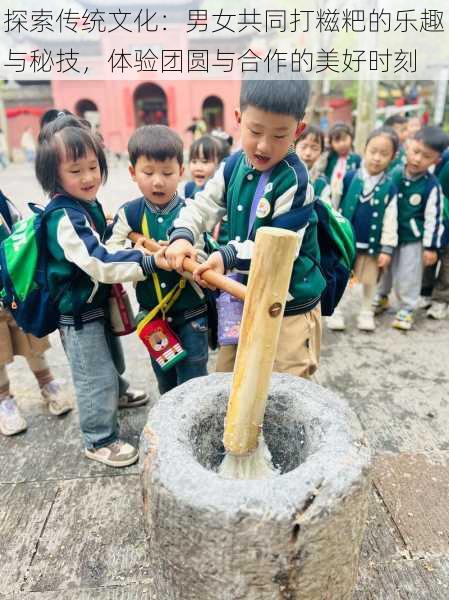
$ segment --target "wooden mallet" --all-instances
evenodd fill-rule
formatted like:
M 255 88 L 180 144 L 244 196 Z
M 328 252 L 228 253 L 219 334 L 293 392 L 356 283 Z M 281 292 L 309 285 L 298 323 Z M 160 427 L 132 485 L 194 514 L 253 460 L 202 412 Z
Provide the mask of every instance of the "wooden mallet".
M 246 286 L 232 279 L 211 270 L 207 270 L 201 274 L 202 279 L 212 286 L 216 288 L 227 292 L 233 296 L 241 300 L 245 300 L 246 290 Z M 163 246 L 159 245 L 154 239 L 145 238 L 143 244 L 146 249 L 153 253 L 157 252 Z M 185 258 L 182 266 L 184 271 L 191 273 L 198 267 L 198 263 L 190 258 Z M 127 237 L 134 243 L 145 237 L 140 234 L 132 231 Z

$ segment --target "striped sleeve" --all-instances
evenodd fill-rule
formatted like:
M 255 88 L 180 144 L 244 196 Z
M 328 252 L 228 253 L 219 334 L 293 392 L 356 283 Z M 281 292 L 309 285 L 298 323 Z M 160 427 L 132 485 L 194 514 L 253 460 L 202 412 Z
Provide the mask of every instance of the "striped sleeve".
M 424 216 L 424 226 L 423 247 L 429 249 L 439 249 L 441 245 L 444 228 L 443 221 L 443 197 L 440 185 L 435 183 L 427 199 Z
M 124 249 L 129 241 L 128 236 L 132 229 L 129 224 L 126 215 L 125 206 L 121 206 L 113 220 L 111 236 L 110 234 L 106 244 L 109 251 L 115 251 Z
M 66 260 L 73 263 L 93 279 L 100 282 L 109 284 L 130 281 L 139 281 L 144 280 L 147 274 L 152 272 L 151 257 L 136 250 L 130 250 L 110 251 L 100 240 L 99 236 L 90 226 L 85 216 L 78 211 L 64 209 L 58 222 L 56 232 L 57 242 L 62 250 Z

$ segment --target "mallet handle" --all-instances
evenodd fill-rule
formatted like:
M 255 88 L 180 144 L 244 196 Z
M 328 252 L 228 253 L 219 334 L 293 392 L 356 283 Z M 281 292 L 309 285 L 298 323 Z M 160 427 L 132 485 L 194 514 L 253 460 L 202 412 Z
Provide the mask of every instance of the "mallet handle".
M 241 300 L 245 300 L 246 286 L 232 279 L 208 269 L 202 275 L 202 279 L 203 279 L 212 286 L 227 292 L 233 296 Z M 192 273 L 198 265 L 197 262 L 189 258 L 185 258 L 182 266 L 185 271 Z M 152 252 L 156 252 L 162 247 L 154 240 L 145 238 L 144 243 L 145 248 Z M 135 232 L 131 232 L 128 236 L 131 241 L 135 244 L 143 235 Z
M 287 230 L 271 227 L 262 227 L 257 230 L 255 248 L 252 259 L 240 332 L 231 390 L 228 404 L 223 442 L 226 451 L 233 455 L 242 456 L 252 453 L 257 448 L 259 436 L 263 423 L 267 398 L 278 342 L 285 304 L 294 261 L 298 247 L 298 234 Z

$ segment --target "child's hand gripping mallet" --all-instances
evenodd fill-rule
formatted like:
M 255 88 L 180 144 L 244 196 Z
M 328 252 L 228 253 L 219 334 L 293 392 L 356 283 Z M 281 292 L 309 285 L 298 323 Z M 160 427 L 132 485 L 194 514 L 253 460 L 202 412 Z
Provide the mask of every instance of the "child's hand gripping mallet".
M 227 292 L 240 300 L 245 300 L 246 286 L 225 276 L 211 270 L 207 270 L 201 274 L 201 278 L 213 287 Z M 142 244 L 147 250 L 154 253 L 161 249 L 161 245 L 154 240 L 153 239 L 145 238 Z M 185 258 L 182 266 L 185 271 L 191 273 L 197 268 L 198 264 L 197 262 L 189 258 Z M 127 237 L 134 243 L 135 243 L 143 238 L 142 234 L 131 232 Z

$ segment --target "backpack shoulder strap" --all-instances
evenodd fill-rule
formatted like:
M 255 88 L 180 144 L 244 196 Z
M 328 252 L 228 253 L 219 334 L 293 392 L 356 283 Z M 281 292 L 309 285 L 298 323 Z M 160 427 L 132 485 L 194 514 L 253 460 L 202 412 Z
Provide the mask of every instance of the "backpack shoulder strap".
M 226 188 L 227 188 L 232 175 L 234 169 L 240 159 L 241 155 L 243 154 L 243 150 L 239 150 L 228 157 L 225 161 L 223 174 Z
M 0 190 L 0 212 L 2 216 L 11 231 L 13 225 L 11 215 L 8 204 L 8 200 L 6 196 Z
M 195 182 L 193 181 L 189 181 L 185 184 L 184 191 L 184 196 L 187 200 L 187 198 L 192 198 L 193 196 L 193 191 L 195 187 Z
M 126 216 L 129 225 L 133 231 L 137 232 L 141 232 L 141 225 L 145 207 L 145 201 L 144 197 L 133 200 L 127 204 L 126 209 Z
M 84 214 L 91 224 L 92 220 L 87 210 L 84 210 L 81 204 L 77 202 L 68 196 L 58 195 L 51 200 L 45 207 L 41 213 L 44 218 L 53 212 L 57 210 L 66 209 L 71 209 Z
M 358 171 L 358 169 L 351 169 L 345 173 L 345 175 L 343 179 L 343 186 L 341 198 L 343 199 L 345 196 L 354 178 L 354 177 Z

